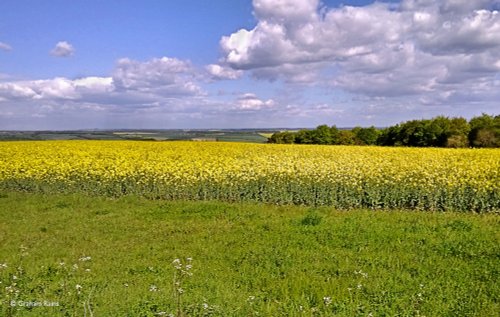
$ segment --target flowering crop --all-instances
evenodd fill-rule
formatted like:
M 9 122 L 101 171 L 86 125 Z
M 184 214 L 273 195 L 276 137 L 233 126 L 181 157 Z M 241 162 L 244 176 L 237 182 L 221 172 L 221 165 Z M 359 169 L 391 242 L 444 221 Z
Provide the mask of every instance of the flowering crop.
M 314 146 L 229 143 L 103 141 L 56 141 L 28 142 L 0 142 L 0 188 L 18 190 L 45 192 L 80 192 L 110 196 L 133 194 L 155 199 L 170 199 L 244 201 L 252 201 L 281 204 L 325 205 L 340 208 L 405 208 L 429 210 L 495 211 L 500 210 L 500 149 L 464 149 L 402 148 L 340 146 Z

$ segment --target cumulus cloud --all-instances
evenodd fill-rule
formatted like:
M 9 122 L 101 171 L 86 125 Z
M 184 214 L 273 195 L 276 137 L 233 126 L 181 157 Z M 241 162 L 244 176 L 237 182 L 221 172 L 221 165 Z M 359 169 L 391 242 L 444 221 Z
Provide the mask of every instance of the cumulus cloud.
M 2 42 L 0 42 L 0 50 L 8 51 L 12 50 L 12 48 L 9 44 Z
M 16 127 L 30 129 L 31 119 L 35 128 L 63 127 L 68 128 L 87 127 L 106 126 L 112 124 L 116 127 L 135 126 L 140 123 L 142 127 L 150 127 L 149 123 L 161 127 L 162 120 L 176 125 L 175 119 L 189 120 L 193 115 L 201 111 L 200 105 L 206 104 L 204 99 L 205 93 L 199 85 L 199 81 L 203 78 L 204 74 L 193 68 L 188 61 L 164 57 L 142 61 L 137 61 L 125 58 L 117 61 L 114 71 L 107 77 L 92 76 L 72 79 L 61 77 L 39 80 L 13 80 L 8 78 L 0 83 L 0 117 L 7 112 L 13 114 L 7 123 L 2 122 L 2 126 L 8 124 Z M 67 121 L 72 121 L 73 125 L 66 125 Z M 75 122 L 81 124 L 76 127 Z
M 75 51 L 74 47 L 69 43 L 65 41 L 59 41 L 55 46 L 50 52 L 51 55 L 58 57 L 68 57 L 73 55 Z
M 108 93 L 114 89 L 111 77 L 87 77 L 74 80 L 63 78 L 57 78 L 45 80 L 21 81 L 0 83 L 0 96 L 7 100 L 26 100 L 59 99 L 66 99 L 71 100 L 80 99 L 89 94 Z
M 266 6 L 268 13 L 257 15 L 262 17 L 255 28 L 249 31 L 243 29 L 221 39 L 221 47 L 226 54 L 225 61 L 235 69 L 250 69 L 288 64 L 300 64 L 327 61 L 340 61 L 349 57 L 368 53 L 382 41 L 398 43 L 400 39 L 401 17 L 389 10 L 385 4 L 375 4 L 365 7 L 346 7 L 328 11 L 323 17 L 315 13 L 319 8 L 309 4 L 301 10 L 292 10 L 290 21 L 285 18 L 288 11 L 270 5 L 274 1 L 254 0 L 254 6 L 264 3 L 270 3 Z M 296 0 L 283 0 L 283 7 L 291 6 L 293 8 L 294 4 L 303 2 Z M 304 15 L 304 20 L 297 18 L 298 13 Z M 308 1 L 317 5 L 319 1 Z
M 346 6 L 327 8 L 318 0 L 253 0 L 255 15 L 258 20 L 257 24 L 252 30 L 242 29 L 222 38 L 220 44 L 224 53 L 223 62 L 235 70 L 248 70 L 257 78 L 324 85 L 328 83 L 332 89 L 337 88 L 356 94 L 363 94 L 376 97 L 391 97 L 424 94 L 429 98 L 445 98 L 453 95 L 460 90 L 466 91 L 477 88 L 474 83 L 481 82 L 489 83 L 484 87 L 494 87 L 492 83 L 500 72 L 500 2 L 496 0 L 474 0 L 468 1 L 446 0 L 404 0 L 399 4 L 378 2 L 360 7 Z
M 253 4 L 256 16 L 260 19 L 269 20 L 280 23 L 297 22 L 305 22 L 313 20 L 317 18 L 317 9 L 319 4 L 319 0 L 302 0 L 298 1 L 280 0 L 254 0 Z
M 111 105 L 122 104 L 150 104 L 155 101 L 161 101 L 169 98 L 188 97 L 194 97 L 204 94 L 194 79 L 194 71 L 188 62 L 171 58 L 164 57 L 142 62 L 122 58 L 118 61 L 112 76 L 106 77 L 87 77 L 72 79 L 60 77 L 42 80 L 8 81 L 0 82 L 0 102 L 11 101 L 24 102 L 47 101 L 58 101 L 91 102 Z
M 205 67 L 206 70 L 209 74 L 212 79 L 235 79 L 239 78 L 242 74 L 242 71 L 232 69 L 226 66 L 223 66 L 215 64 L 211 64 Z
M 463 16 L 452 16 L 441 19 L 441 28 L 436 28 L 440 25 L 434 25 L 436 29 L 427 30 L 416 34 L 418 42 L 421 46 L 423 50 L 428 51 L 436 55 L 472 54 L 485 51 L 491 49 L 497 49 L 500 45 L 500 15 L 498 11 L 480 10 L 475 10 Z
M 265 100 L 258 98 L 255 94 L 251 93 L 247 93 L 240 96 L 237 100 L 232 110 L 255 111 L 265 109 L 269 109 L 275 106 L 275 101 L 271 99 Z
M 125 58 L 118 61 L 116 68 L 113 74 L 113 80 L 118 90 L 129 90 L 164 95 L 192 95 L 201 93 L 201 88 L 195 83 L 195 71 L 189 62 L 173 58 L 164 57 L 160 58 L 155 58 L 145 62 L 136 61 Z

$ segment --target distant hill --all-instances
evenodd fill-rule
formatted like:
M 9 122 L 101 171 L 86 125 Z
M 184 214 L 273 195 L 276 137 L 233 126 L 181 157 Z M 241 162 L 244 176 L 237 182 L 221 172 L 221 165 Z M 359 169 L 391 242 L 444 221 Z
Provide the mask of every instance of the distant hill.
M 219 130 L 211 129 L 204 130 L 198 129 L 153 130 L 151 129 L 144 130 L 138 129 L 131 130 L 121 129 L 115 130 L 85 130 L 63 131 L 0 131 L 0 141 L 31 140 L 139 140 L 162 141 L 174 141 L 183 140 L 206 141 L 240 142 L 263 143 L 267 142 L 267 135 L 271 135 L 276 132 L 284 129 L 223 129 Z

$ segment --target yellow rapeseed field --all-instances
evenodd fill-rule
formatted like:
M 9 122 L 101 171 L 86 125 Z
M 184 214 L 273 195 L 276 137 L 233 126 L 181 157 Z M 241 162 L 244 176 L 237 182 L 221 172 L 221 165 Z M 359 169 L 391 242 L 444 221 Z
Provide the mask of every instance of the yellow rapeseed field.
M 268 144 L 122 141 L 27 141 L 23 142 L 0 142 L 0 188 L 15 190 L 49 192 L 80 192 L 112 196 L 133 194 L 155 199 L 216 199 L 230 201 L 254 201 L 283 204 L 327 205 L 343 208 L 406 208 L 432 210 L 495 211 L 500 210 L 500 149 L 438 149 L 341 146 L 276 145 Z

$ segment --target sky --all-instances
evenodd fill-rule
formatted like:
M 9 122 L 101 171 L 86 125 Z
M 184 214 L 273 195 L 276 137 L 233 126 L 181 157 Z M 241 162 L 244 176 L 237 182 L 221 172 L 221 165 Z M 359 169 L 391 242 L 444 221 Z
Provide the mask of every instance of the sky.
M 326 124 L 339 127 L 372 126 L 383 127 L 414 119 L 430 118 L 440 115 L 469 118 L 484 113 L 500 115 L 500 0 L 407 0 L 395 1 L 343 0 L 184 0 L 180 1 L 59 0 L 43 1 L 21 0 L 1 0 L 0 5 L 0 130 L 146 129 L 303 128 Z

